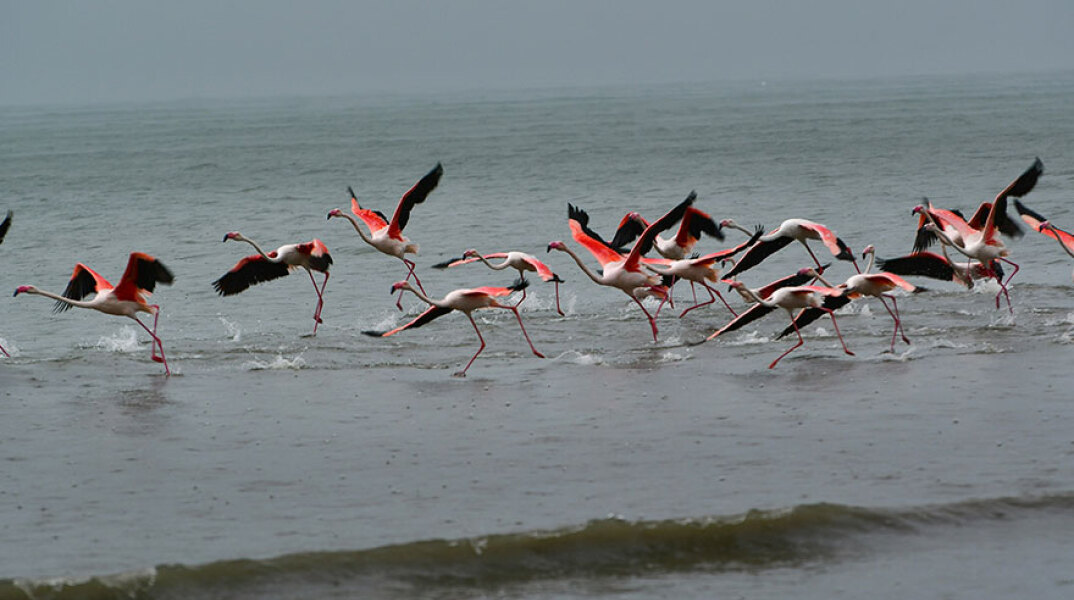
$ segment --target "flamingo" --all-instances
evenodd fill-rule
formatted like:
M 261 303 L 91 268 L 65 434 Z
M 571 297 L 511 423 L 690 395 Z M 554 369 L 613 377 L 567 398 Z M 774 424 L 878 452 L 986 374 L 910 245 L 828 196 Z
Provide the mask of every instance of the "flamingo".
M 288 275 L 291 270 L 297 267 L 303 267 L 309 275 L 318 299 L 313 318 L 315 323 L 312 335 L 316 335 L 318 325 L 323 322 L 320 316 L 323 305 L 323 294 L 329 278 L 329 268 L 333 261 L 325 244 L 318 239 L 303 243 L 283 245 L 267 255 L 257 243 L 235 231 L 226 233 L 222 241 L 232 240 L 245 242 L 253 246 L 258 254 L 248 256 L 242 259 L 226 273 L 211 284 L 221 296 L 228 296 L 237 294 L 256 284 Z M 319 289 L 312 271 L 324 272 L 324 279 Z
M 738 280 L 734 280 L 729 283 L 756 303 L 726 325 L 709 336 L 706 341 L 711 340 L 723 334 L 737 329 L 768 314 L 777 308 L 786 310 L 798 336 L 798 342 L 775 359 L 768 368 L 773 369 L 783 357 L 804 344 L 804 340 L 794 320 L 794 310 L 806 308 L 818 308 L 830 316 L 838 337 L 846 354 L 853 356 L 842 337 L 833 310 L 823 306 L 823 299 L 828 296 L 837 296 L 843 294 L 842 290 L 812 285 L 785 287 L 777 289 L 767 298 L 760 297 Z M 803 269 L 797 274 L 814 277 L 819 274 L 813 269 Z
M 609 246 L 587 227 L 588 214 L 568 204 L 569 226 L 576 242 L 587 248 L 602 265 L 602 271 L 600 275 L 593 272 L 578 255 L 561 241 L 552 241 L 546 251 L 559 250 L 572 257 L 586 275 L 597 284 L 617 288 L 624 292 L 642 309 L 649 321 L 654 341 L 657 341 L 658 329 L 654 318 L 640 301 L 639 296 L 644 291 L 649 291 L 666 299 L 667 291 L 659 276 L 645 272 L 641 267 L 641 255 L 650 249 L 656 234 L 667 229 L 680 219 L 693 200 L 692 195 L 645 229 L 625 258 Z
M 355 230 L 363 241 L 385 254 L 398 258 L 409 268 L 404 281 L 413 277 L 420 290 L 425 291 L 415 271 L 415 263 L 404 256 L 408 254 L 417 254 L 420 247 L 401 234 L 409 221 L 410 213 L 414 205 L 422 203 L 437 186 L 443 172 L 443 166 L 438 162 L 435 167 L 424 176 L 402 196 L 390 221 L 379 211 L 361 208 L 352 187 L 347 187 L 351 197 L 352 213 L 363 221 L 370 231 L 368 235 L 360 228 L 357 221 L 337 208 L 330 211 L 327 216 L 329 220 L 334 217 L 343 217 L 350 221 Z M 401 310 L 402 290 L 395 305 Z
M 1003 268 L 997 263 L 990 269 L 977 262 L 953 262 L 948 255 L 945 245 L 940 245 L 941 255 L 930 252 L 917 252 L 907 255 L 890 259 L 877 259 L 877 266 L 883 271 L 903 276 L 921 276 L 946 281 L 953 281 L 972 289 L 974 279 L 996 278 L 1003 279 Z
M 867 255 L 870 259 L 863 273 L 850 276 L 844 283 L 834 287 L 818 273 L 817 277 L 824 285 L 836 289 L 842 290 L 842 294 L 830 296 L 824 299 L 823 308 L 835 310 L 855 299 L 866 296 L 879 298 L 895 322 L 890 349 L 893 353 L 897 334 L 902 331 L 901 339 L 907 344 L 911 343 L 905 333 L 899 314 L 896 297 L 889 293 L 898 287 L 914 294 L 924 289 L 915 286 L 895 274 L 887 272 L 870 273 L 875 257 L 875 246 L 869 245 L 862 252 L 863 260 Z M 806 308 L 793 321 L 798 328 L 805 326 L 823 315 L 825 311 L 815 308 Z M 788 327 L 777 337 L 782 337 L 790 333 L 792 328 Z M 891 299 L 894 309 L 888 306 L 884 299 Z
M 9 229 L 12 221 L 13 215 L 12 211 L 8 209 L 5 219 L 0 225 L 0 243 L 2 243 Z M 0 353 L 7 357 L 11 356 L 0 344 Z
M 456 310 L 464 313 L 468 318 L 479 338 L 480 346 L 478 350 L 462 370 L 453 374 L 457 377 L 465 377 L 467 370 L 486 347 L 483 337 L 472 316 L 474 310 L 489 308 L 502 308 L 513 312 L 534 355 L 540 358 L 545 358 L 533 345 L 524 327 L 517 307 L 498 303 L 495 298 L 506 296 L 516 291 L 524 290 L 529 284 L 525 279 L 519 279 L 510 287 L 482 287 L 470 289 L 457 289 L 449 293 L 442 299 L 438 300 L 430 298 L 422 291 L 414 288 L 409 281 L 400 281 L 393 284 L 391 288 L 392 295 L 397 291 L 408 290 L 431 306 L 412 321 L 386 332 L 362 331 L 363 334 L 375 337 L 388 337 L 405 330 L 419 327 L 439 317 Z
M 1074 257 L 1074 235 L 1053 225 L 1047 218 L 1026 207 L 1020 201 L 1015 200 L 1016 209 L 1024 222 L 1040 233 L 1057 241 L 1062 249 L 1069 255 Z
M 653 246 L 660 255 L 666 259 L 677 260 L 687 258 L 703 233 L 722 241 L 724 237 L 719 226 L 711 216 L 690 205 L 684 213 L 676 236 L 667 240 L 657 235 L 654 239 Z M 630 212 L 622 220 L 610 245 L 622 253 L 627 253 L 626 245 L 633 241 L 648 227 L 649 223 L 636 212 Z M 696 191 L 692 191 L 687 197 L 696 202 Z
M 508 268 L 512 268 L 518 271 L 520 279 L 525 279 L 525 272 L 536 272 L 541 279 L 546 282 L 551 281 L 555 283 L 556 303 L 556 310 L 560 316 L 564 316 L 564 312 L 560 309 L 559 284 L 564 281 L 546 265 L 532 255 L 518 251 L 494 253 L 482 255 L 476 249 L 470 249 L 465 252 L 461 258 L 453 259 L 434 265 L 433 268 L 443 269 L 478 261 L 482 262 L 492 270 L 502 270 Z M 516 308 L 526 298 L 526 292 L 524 288 L 522 298 L 515 304 Z M 488 259 L 504 259 L 498 264 L 491 263 Z
M 763 234 L 763 229 L 759 227 L 754 235 L 747 241 L 733 248 L 711 253 L 698 257 L 676 260 L 667 260 L 665 268 L 659 268 L 652 264 L 651 268 L 658 273 L 665 276 L 672 276 L 672 283 L 668 288 L 667 295 L 670 301 L 675 281 L 680 278 L 699 284 L 710 294 L 710 301 L 698 303 L 695 294 L 694 305 L 681 312 L 679 316 L 681 318 L 694 309 L 714 303 L 718 297 L 734 317 L 738 315 L 718 291 L 705 281 L 719 282 L 719 270 L 714 266 L 717 261 L 725 261 L 755 242 L 758 237 Z
M 797 241 L 803 245 L 818 267 L 822 266 L 806 240 L 820 240 L 837 259 L 854 262 L 854 257 L 848 246 L 829 229 L 823 225 L 803 219 L 794 218 L 783 221 L 779 227 L 763 236 L 741 257 L 733 268 L 724 277 L 732 278 L 763 261 L 767 257 L 788 245 L 793 241 Z M 744 230 L 732 220 L 728 219 L 721 222 L 722 226 Z
M 151 358 L 156 362 L 163 363 L 166 377 L 171 375 L 164 353 L 162 343 L 156 332 L 160 309 L 159 305 L 148 305 L 146 300 L 158 283 L 171 284 L 174 279 L 169 269 L 162 263 L 148 254 L 135 252 L 130 254 L 127 266 L 117 286 L 113 286 L 100 275 L 82 263 L 78 263 L 62 295 L 38 289 L 32 285 L 19 286 L 14 292 L 14 296 L 24 293 L 39 295 L 56 300 L 53 312 L 62 312 L 74 307 L 93 309 L 106 314 L 129 317 L 140 325 L 152 337 Z M 154 315 L 154 327 L 150 330 L 137 316 L 140 311 Z M 90 301 L 82 300 L 90 294 L 96 294 Z

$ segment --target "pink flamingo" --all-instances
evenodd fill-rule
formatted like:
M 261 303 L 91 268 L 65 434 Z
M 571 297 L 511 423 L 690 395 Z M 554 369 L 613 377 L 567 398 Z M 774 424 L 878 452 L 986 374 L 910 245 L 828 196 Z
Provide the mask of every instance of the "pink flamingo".
M 135 252 L 130 254 L 127 266 L 117 286 L 113 286 L 106 280 L 84 264 L 78 262 L 62 296 L 28 285 L 20 286 L 14 291 L 14 296 L 24 293 L 39 295 L 56 300 L 53 312 L 63 312 L 72 307 L 88 308 L 107 314 L 131 318 L 147 331 L 152 338 L 151 357 L 155 362 L 163 363 L 166 377 L 171 374 L 164 353 L 162 343 L 156 332 L 160 306 L 147 304 L 146 299 L 153 291 L 157 283 L 171 284 L 174 278 L 171 272 L 158 260 L 145 253 Z M 154 327 L 150 330 L 137 316 L 140 311 L 154 315 Z M 95 294 L 91 300 L 86 301 L 82 299 L 91 294 Z
M 729 284 L 750 298 L 755 304 L 720 329 L 709 336 L 706 341 L 711 340 L 728 332 L 733 331 L 766 315 L 778 308 L 785 309 L 798 336 L 798 342 L 775 359 L 768 368 L 774 368 L 783 357 L 804 344 L 804 340 L 794 320 L 794 311 L 806 308 L 817 308 L 828 314 L 831 318 L 837 334 L 846 354 L 853 356 L 853 352 L 848 349 L 839 330 L 833 310 L 823 306 L 824 297 L 842 295 L 842 290 L 812 285 L 785 287 L 776 290 L 767 298 L 760 297 L 738 280 L 733 280 Z M 799 270 L 799 275 L 817 276 L 816 271 L 812 269 Z
M 381 212 L 361 207 L 352 188 L 347 188 L 351 196 L 352 212 L 371 230 L 368 235 L 360 228 L 357 221 L 337 208 L 330 211 L 326 218 L 343 217 L 350 221 L 355 230 L 363 241 L 385 254 L 399 258 L 409 268 L 404 281 L 413 277 L 419 288 L 424 292 L 421 282 L 414 270 L 416 266 L 414 262 L 406 258 L 405 254 L 417 254 L 420 247 L 401 234 L 409 221 L 410 213 L 414 205 L 422 203 L 437 186 L 444 171 L 441 164 L 437 163 L 435 167 L 424 176 L 409 190 L 402 196 L 390 221 Z M 398 309 L 402 310 L 401 302 L 402 292 L 401 290 L 396 304 Z
M 1032 228 L 1040 233 L 1057 241 L 1062 249 L 1069 255 L 1074 257 L 1074 235 L 1053 225 L 1050 220 L 1026 207 L 1020 201 L 1015 200 L 1016 209 L 1023 220 Z
M 502 252 L 482 255 L 476 249 L 470 249 L 465 252 L 462 257 L 448 260 L 433 266 L 433 268 L 443 269 L 479 261 L 494 270 L 500 270 L 512 268 L 518 271 L 520 279 L 525 279 L 525 272 L 535 272 L 545 282 L 553 281 L 555 285 L 556 309 L 560 316 L 565 316 L 560 307 L 559 284 L 564 281 L 545 264 L 531 255 L 520 251 Z M 515 306 L 517 307 L 526 297 L 526 290 L 522 289 L 523 295 Z M 495 264 L 491 263 L 489 259 L 503 259 L 501 263 Z
M 474 310 L 489 308 L 499 308 L 509 310 L 513 312 L 534 355 L 540 358 L 545 358 L 533 345 L 524 327 L 517 307 L 498 303 L 496 299 L 524 289 L 528 285 L 527 281 L 520 279 L 514 285 L 507 287 L 482 287 L 470 289 L 458 289 L 449 293 L 442 299 L 437 300 L 430 298 L 423 292 L 413 288 L 408 281 L 395 282 L 391 289 L 391 293 L 402 290 L 408 290 L 431 306 L 416 318 L 401 326 L 386 332 L 365 331 L 361 333 L 376 337 L 388 337 L 405 330 L 419 327 L 439 317 L 456 310 L 465 313 L 478 336 L 480 343 L 479 349 L 461 371 L 454 373 L 455 377 L 464 377 L 468 369 L 486 346 L 484 339 L 471 314 Z
M 641 293 L 646 290 L 666 299 L 667 291 L 660 277 L 642 269 L 641 256 L 650 249 L 656 234 L 669 228 L 679 220 L 693 201 L 693 197 L 689 197 L 644 230 L 626 258 L 608 246 L 598 235 L 588 229 L 588 214 L 569 204 L 569 226 L 575 241 L 585 247 L 602 264 L 602 272 L 598 275 L 591 270 L 578 255 L 561 241 L 552 241 L 546 250 L 559 250 L 571 256 L 587 276 L 597 284 L 617 288 L 627 295 L 642 309 L 650 323 L 654 341 L 657 341 L 658 330 L 654 318 L 639 300 Z
M 13 215 L 12 211 L 8 209 L 5 219 L 0 225 L 0 242 L 1 244 L 10 227 L 12 221 Z M 11 356 L 0 344 L 0 353 L 7 357 Z
M 292 269 L 299 267 L 304 268 L 309 275 L 318 299 L 313 318 L 315 323 L 312 335 L 316 335 L 318 325 L 323 322 L 320 315 L 323 307 L 323 294 L 329 278 L 329 268 L 333 261 L 325 244 L 318 239 L 303 243 L 284 245 L 271 252 L 266 254 L 257 243 L 238 232 L 228 232 L 221 241 L 233 240 L 246 242 L 254 247 L 258 254 L 245 257 L 212 284 L 215 290 L 222 296 L 235 295 L 258 283 L 272 280 L 288 275 Z M 324 272 L 324 280 L 319 289 L 312 271 Z
M 803 219 L 794 218 L 783 221 L 779 227 L 763 236 L 741 257 L 733 268 L 725 274 L 725 278 L 732 278 L 757 264 L 792 242 L 797 241 L 803 245 L 818 267 L 822 265 L 807 243 L 807 240 L 820 240 L 837 259 L 854 262 L 854 257 L 849 247 L 829 229 L 823 225 Z M 735 228 L 747 231 L 732 220 L 728 219 L 721 222 L 721 226 Z

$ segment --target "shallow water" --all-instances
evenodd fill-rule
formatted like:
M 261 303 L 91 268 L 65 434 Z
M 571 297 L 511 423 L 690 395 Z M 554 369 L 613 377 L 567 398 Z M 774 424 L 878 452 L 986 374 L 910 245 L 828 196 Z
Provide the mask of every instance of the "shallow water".
M 930 291 L 898 300 L 911 343 L 888 353 L 892 320 L 875 300 L 839 312 L 839 326 L 856 357 L 844 356 L 827 321 L 806 327 L 806 343 L 772 370 L 764 368 L 792 342 L 773 338 L 787 323 L 779 313 L 715 342 L 698 343 L 731 317 L 719 304 L 675 318 L 690 301 L 688 285 L 676 286 L 677 310 L 662 311 L 655 345 L 638 308 L 618 291 L 596 288 L 563 254 L 542 252 L 549 240 L 567 239 L 566 202 L 588 209 L 594 228 L 607 235 L 628 209 L 653 218 L 697 188 L 701 209 L 748 224 L 800 216 L 827 223 L 856 250 L 873 243 L 882 257 L 909 253 L 919 197 L 966 210 L 991 197 L 1040 155 L 1046 172 L 1026 203 L 1070 229 L 1074 223 L 1064 203 L 1074 182 L 1073 79 L 1055 74 L 1021 78 L 586 90 L 406 98 L 337 98 L 126 106 L 0 109 L 0 180 L 16 221 L 0 249 L 0 285 L 33 284 L 59 292 L 78 260 L 117 280 L 130 250 L 148 251 L 174 270 L 177 283 L 154 294 L 173 377 L 149 360 L 147 336 L 131 322 L 76 310 L 53 316 L 44 300 L 23 296 L 5 302 L 0 340 L 14 356 L 0 359 L 2 470 L 0 578 L 77 582 L 86 577 L 128 572 L 125 582 L 99 584 L 118 595 L 133 586 L 148 597 L 287 597 L 297 595 L 392 597 L 858 597 L 862 596 L 1067 597 L 1073 472 L 1069 367 L 1074 331 L 1069 260 L 1052 241 L 1032 233 L 1009 244 L 1022 269 L 1012 282 L 1013 313 L 993 303 L 997 287 L 921 281 Z M 478 348 L 472 327 L 458 314 L 384 340 L 359 332 L 395 326 L 422 310 L 411 296 L 397 312 L 388 286 L 406 273 L 401 263 L 365 247 L 346 223 L 324 220 L 328 209 L 347 205 L 347 184 L 372 206 L 389 212 L 399 196 L 439 159 L 446 169 L 439 189 L 414 211 L 406 233 L 422 245 L 418 274 L 434 296 L 456 287 L 507 284 L 514 275 L 472 265 L 441 271 L 427 267 L 473 246 L 485 252 L 519 249 L 536 254 L 563 277 L 564 318 L 555 314 L 551 285 L 532 283 L 521 314 L 544 361 L 531 356 L 512 315 L 483 313 L 477 320 L 489 345 L 464 379 L 450 377 Z M 309 338 L 315 297 L 304 273 L 220 299 L 208 285 L 250 250 L 219 239 L 237 229 L 268 247 L 319 237 L 335 257 L 319 334 Z M 812 516 L 801 526 L 775 526 L 776 554 L 713 554 L 710 522 L 738 522 L 744 514 L 809 514 L 818 506 L 834 506 L 837 524 Z M 746 274 L 758 286 L 809 263 L 793 245 Z M 667 547 L 645 541 L 654 524 L 668 519 L 698 524 L 672 535 Z M 422 558 L 427 546 L 485 548 L 433 559 Z M 739 242 L 733 230 L 725 243 L 703 240 L 703 251 Z M 842 262 L 831 270 L 836 280 L 854 272 Z

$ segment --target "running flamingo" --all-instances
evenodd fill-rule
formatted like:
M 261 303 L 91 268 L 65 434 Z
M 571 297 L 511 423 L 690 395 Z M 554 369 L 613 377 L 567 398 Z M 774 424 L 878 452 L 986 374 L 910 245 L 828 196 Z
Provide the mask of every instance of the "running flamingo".
M 725 333 L 735 330 L 768 314 L 778 308 L 785 309 L 798 336 L 798 342 L 775 359 L 768 368 L 774 368 L 783 357 L 804 344 L 804 340 L 794 320 L 794 310 L 806 308 L 817 308 L 827 313 L 831 318 L 837 334 L 846 354 L 853 356 L 853 352 L 848 349 L 841 335 L 833 310 L 823 307 L 823 298 L 842 294 L 842 290 L 812 285 L 785 287 L 776 290 L 767 298 L 761 298 L 739 281 L 734 279 L 730 284 L 744 294 L 750 297 L 755 304 L 706 339 L 711 340 Z M 815 277 L 819 274 L 813 269 L 802 269 L 798 275 Z
M 433 268 L 442 269 L 479 261 L 494 270 L 502 270 L 508 268 L 512 268 L 518 271 L 520 279 L 525 279 L 525 272 L 536 272 L 541 279 L 546 282 L 552 281 L 555 285 L 556 309 L 560 316 L 564 316 L 564 312 L 560 309 L 559 284 L 564 281 L 541 261 L 529 254 L 517 251 L 494 253 L 482 255 L 476 249 L 470 249 L 465 252 L 462 257 L 453 259 L 434 265 Z M 515 304 L 516 308 L 526 297 L 526 292 L 524 288 L 522 298 Z M 488 259 L 504 259 L 498 264 L 491 263 Z
M 213 282 L 214 289 L 222 296 L 228 296 L 240 293 L 252 285 L 286 276 L 296 267 L 303 267 L 309 275 L 318 299 L 313 319 L 315 323 L 312 335 L 316 335 L 318 325 L 323 322 L 320 315 L 323 307 L 323 294 L 329 278 L 329 268 L 333 261 L 325 244 L 318 239 L 304 243 L 283 245 L 267 255 L 257 243 L 238 232 L 229 232 L 223 238 L 223 242 L 230 240 L 247 242 L 257 250 L 258 254 L 245 257 L 221 277 Z M 324 280 L 319 289 L 312 271 L 324 272 Z
M 24 293 L 39 295 L 56 300 L 53 312 L 62 312 L 74 307 L 93 309 L 106 314 L 129 317 L 147 331 L 152 338 L 151 359 L 164 364 L 166 377 L 171 374 L 164 353 L 162 343 L 156 332 L 160 309 L 159 305 L 148 305 L 146 300 L 158 283 L 169 284 L 173 282 L 173 275 L 161 262 L 145 253 L 135 252 L 130 254 L 127 266 L 117 287 L 83 264 L 78 262 L 62 296 L 39 289 L 31 285 L 20 286 L 14 291 L 14 296 Z M 151 331 L 137 316 L 140 311 L 154 315 L 154 325 Z M 91 300 L 86 301 L 82 299 L 91 294 L 96 294 Z
M 402 290 L 409 290 L 420 299 L 431 306 L 416 318 L 401 326 L 386 332 L 365 331 L 361 333 L 376 337 L 388 337 L 405 330 L 419 327 L 439 317 L 456 310 L 464 313 L 470 321 L 478 336 L 480 343 L 479 349 L 461 371 L 454 373 L 455 377 L 465 377 L 466 371 L 486 346 L 484 339 L 471 314 L 474 310 L 489 308 L 502 308 L 513 312 L 534 355 L 540 358 L 545 358 L 533 345 L 524 327 L 517 307 L 498 303 L 495 298 L 507 296 L 516 291 L 524 290 L 528 285 L 527 281 L 520 279 L 508 287 L 482 287 L 471 289 L 458 289 L 449 293 L 442 299 L 438 300 L 430 298 L 423 292 L 416 289 L 407 281 L 396 282 L 391 289 L 391 293 Z
M 624 292 L 642 309 L 649 321 L 655 343 L 657 339 L 658 330 L 654 319 L 638 298 L 644 290 L 666 299 L 667 290 L 659 276 L 646 272 L 642 269 L 641 256 L 650 249 L 656 234 L 669 228 L 679 220 L 693 201 L 692 195 L 645 229 L 625 258 L 609 246 L 587 227 L 588 215 L 580 209 L 568 204 L 569 226 L 576 242 L 587 248 L 602 265 L 602 271 L 599 275 L 590 270 L 580 257 L 561 241 L 552 241 L 546 250 L 559 250 L 571 256 L 587 276 L 597 284 L 617 288 Z
M 420 290 L 424 292 L 421 282 L 414 270 L 416 266 L 414 262 L 406 258 L 405 254 L 417 254 L 420 247 L 401 234 L 409 221 L 410 213 L 414 205 L 422 203 L 437 186 L 444 171 L 442 165 L 438 162 L 435 167 L 424 176 L 409 190 L 402 196 L 390 221 L 379 211 L 361 208 L 352 188 L 348 187 L 348 191 L 351 196 L 352 213 L 363 221 L 370 231 L 368 235 L 360 228 L 357 221 L 337 208 L 330 211 L 326 218 L 343 217 L 350 221 L 352 225 L 363 241 L 385 254 L 399 258 L 409 268 L 404 281 L 413 277 Z M 396 304 L 398 309 L 402 310 L 401 302 L 402 292 L 401 290 Z
M 972 289 L 975 279 L 997 278 L 1002 281 L 1003 273 L 1001 265 L 996 262 L 990 269 L 977 262 L 953 262 L 946 252 L 946 245 L 940 245 L 941 255 L 924 251 L 890 259 L 877 259 L 877 265 L 882 271 L 904 276 L 920 276 L 945 281 L 952 281 Z
M 1016 209 L 1023 220 L 1031 227 L 1040 233 L 1057 241 L 1063 250 L 1069 255 L 1074 257 L 1074 235 L 1055 226 L 1045 217 L 1033 211 L 1026 207 L 1019 201 L 1015 200 Z
M 855 262 L 853 254 L 847 245 L 829 229 L 823 225 L 808 220 L 795 218 L 786 220 L 776 229 L 763 236 L 741 257 L 733 268 L 724 277 L 732 278 L 761 262 L 793 241 L 797 241 L 803 245 L 818 267 L 822 266 L 806 240 L 820 240 L 837 259 Z M 728 219 L 721 222 L 722 226 L 744 230 L 749 234 L 753 234 L 732 220 Z

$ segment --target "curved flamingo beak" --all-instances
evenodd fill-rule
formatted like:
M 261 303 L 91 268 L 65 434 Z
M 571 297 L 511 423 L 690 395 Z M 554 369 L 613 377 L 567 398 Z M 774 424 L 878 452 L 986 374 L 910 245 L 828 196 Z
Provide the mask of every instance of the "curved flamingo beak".
M 17 296 L 21 293 L 28 291 L 30 288 L 30 286 L 18 286 L 14 292 L 13 297 Z

